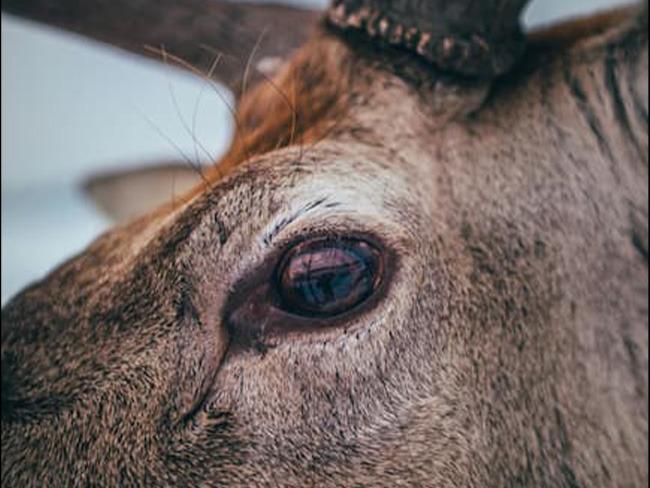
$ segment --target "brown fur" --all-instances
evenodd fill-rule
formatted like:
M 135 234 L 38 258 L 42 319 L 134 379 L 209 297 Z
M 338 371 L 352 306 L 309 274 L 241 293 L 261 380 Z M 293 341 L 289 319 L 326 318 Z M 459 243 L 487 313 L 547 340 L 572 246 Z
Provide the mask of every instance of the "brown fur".
M 346 90 L 350 83 L 352 60 L 349 53 L 339 44 L 322 42 L 324 33 L 320 33 L 297 53 L 288 65 L 273 79 L 266 79 L 242 100 L 237 110 L 236 125 L 238 132 L 229 151 L 207 175 L 210 180 L 222 178 L 235 167 L 247 161 L 252 157 L 293 145 L 309 146 L 319 141 L 344 118 L 348 109 L 349 95 Z M 529 35 L 529 48 L 531 52 L 555 50 L 565 50 L 581 41 L 592 39 L 630 19 L 635 11 L 632 7 L 604 12 L 585 18 L 568 21 L 539 30 Z
M 345 91 L 350 82 L 352 60 L 341 44 L 323 42 L 323 34 L 319 34 L 306 46 L 301 49 L 287 66 L 273 79 L 267 79 L 256 89 L 244 97 L 237 110 L 236 121 L 237 134 L 230 149 L 207 176 L 211 180 L 222 178 L 234 168 L 253 157 L 294 145 L 299 145 L 304 149 L 322 139 L 345 116 L 348 102 Z
M 271 487 L 640 488 L 648 484 L 648 307 L 648 175 L 647 90 L 647 16 L 640 21 L 550 52 L 532 49 L 520 68 L 494 84 L 445 77 L 405 52 L 376 47 L 357 38 L 323 30 L 274 81 L 243 100 L 239 113 L 241 136 L 211 178 L 212 188 L 194 192 L 183 205 L 165 208 L 106 234 L 88 249 L 15 298 L 2 312 L 2 486 L 158 486 Z M 240 332 L 231 324 L 230 311 L 249 299 L 248 284 L 265 285 L 280 254 L 298 238 L 324 234 L 370 234 L 395 256 L 390 282 L 369 308 L 319 332 L 261 336 L 261 347 L 233 347 Z

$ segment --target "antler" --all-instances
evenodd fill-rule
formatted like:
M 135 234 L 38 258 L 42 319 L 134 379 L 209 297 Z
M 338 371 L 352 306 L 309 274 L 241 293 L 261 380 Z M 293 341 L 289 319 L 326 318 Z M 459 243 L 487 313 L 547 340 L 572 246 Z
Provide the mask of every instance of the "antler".
M 308 39 L 319 16 L 318 12 L 286 6 L 228 2 L 211 0 L 2 0 L 2 10 L 27 18 L 77 33 L 140 54 L 162 59 L 161 50 L 183 60 L 186 66 L 209 66 L 216 53 L 222 53 L 216 76 L 237 93 L 240 89 L 240 83 L 250 58 L 255 50 L 256 59 L 278 60 L 285 57 Z M 251 72 L 251 78 L 261 77 L 262 73 Z
M 519 17 L 528 0 L 333 0 L 328 13 L 329 21 L 340 28 L 358 30 L 383 42 L 413 51 L 441 69 L 471 76 L 494 77 L 510 69 L 523 51 L 525 40 L 520 27 Z

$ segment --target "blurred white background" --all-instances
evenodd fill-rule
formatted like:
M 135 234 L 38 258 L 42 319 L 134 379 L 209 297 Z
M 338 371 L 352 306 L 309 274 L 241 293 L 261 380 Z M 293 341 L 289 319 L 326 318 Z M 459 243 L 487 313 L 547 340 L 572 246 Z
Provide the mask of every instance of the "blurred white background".
M 109 47 L 2 15 L 1 53 L 2 57 L 2 162 L 1 299 L 3 304 L 22 287 L 41 276 L 61 261 L 82 249 L 110 224 L 79 193 L 78 185 L 85 177 L 107 169 L 181 159 L 180 152 L 194 157 L 195 144 L 181 122 L 181 116 L 191 122 L 199 98 L 196 136 L 215 158 L 224 151 L 231 137 L 232 129 L 226 103 L 200 80 L 187 74 Z M 536 0 L 526 13 L 526 25 L 535 26 L 621 3 L 615 0 Z M 295 0 L 287 3 L 323 7 L 327 0 Z

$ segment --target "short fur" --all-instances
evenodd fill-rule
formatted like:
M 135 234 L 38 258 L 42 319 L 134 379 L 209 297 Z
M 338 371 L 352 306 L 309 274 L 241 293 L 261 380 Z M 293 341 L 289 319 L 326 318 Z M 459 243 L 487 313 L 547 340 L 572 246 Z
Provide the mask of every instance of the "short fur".
M 493 83 L 446 77 L 409 54 L 324 28 L 275 79 L 241 100 L 238 135 L 223 162 L 214 169 L 209 190 L 202 185 L 182 205 L 168 206 L 101 236 L 90 248 L 14 298 L 2 311 L 2 486 L 141 486 L 270 487 L 641 488 L 648 485 L 648 70 L 647 10 L 597 35 L 584 30 L 566 46 L 532 46 L 516 70 Z M 243 279 L 261 275 L 294 238 L 319 233 L 370 233 L 398 257 L 390 285 L 372 308 L 331 331 L 267 338 L 263 349 L 229 347 L 238 332 L 230 327 L 228 314 Z

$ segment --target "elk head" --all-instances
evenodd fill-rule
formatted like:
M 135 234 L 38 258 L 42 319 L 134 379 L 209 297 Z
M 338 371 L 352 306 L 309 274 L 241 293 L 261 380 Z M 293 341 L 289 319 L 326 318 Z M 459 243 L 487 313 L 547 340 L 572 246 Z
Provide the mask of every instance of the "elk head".
M 527 49 L 517 21 L 525 1 L 336 0 L 320 22 L 316 13 L 286 8 L 207 1 L 76 2 L 55 0 L 3 1 L 5 9 L 139 51 L 145 43 L 198 63 L 204 43 L 226 52 L 220 78 L 233 87 L 256 86 L 242 91 L 237 114 L 238 133 L 228 154 L 184 197 L 110 230 L 82 253 L 14 298 L 2 312 L 2 486 L 427 487 L 640 487 L 648 483 L 647 450 L 647 223 L 648 123 L 647 9 L 631 9 L 563 26 L 533 37 Z M 257 58 L 288 59 L 271 78 L 245 61 L 263 31 Z M 246 71 L 253 76 L 249 84 L 237 80 Z

